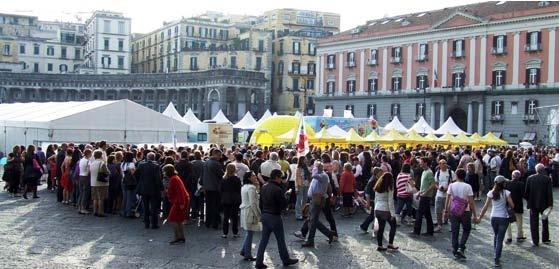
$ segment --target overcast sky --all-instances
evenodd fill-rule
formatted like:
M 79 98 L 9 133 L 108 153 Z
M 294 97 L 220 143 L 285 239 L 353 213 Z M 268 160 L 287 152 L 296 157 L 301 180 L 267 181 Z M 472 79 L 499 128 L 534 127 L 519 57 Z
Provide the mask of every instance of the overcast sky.
M 392 16 L 472 3 L 481 1 L 465 0 L 461 1 L 455 0 L 426 0 L 422 1 L 416 0 L 396 0 L 377 2 L 365 0 L 260 0 L 159 0 L 155 1 L 123 0 L 97 0 L 93 1 L 71 0 L 4 0 L 0 9 L 0 13 L 11 13 L 38 16 L 40 20 L 50 20 L 77 21 L 76 16 L 82 17 L 82 22 L 90 15 L 92 11 L 102 9 L 122 12 L 132 19 L 132 33 L 145 33 L 161 27 L 163 21 L 170 21 L 175 20 L 183 16 L 188 17 L 210 11 L 218 11 L 226 14 L 259 15 L 265 11 L 280 8 L 290 8 L 334 12 L 341 15 L 341 30 L 346 30 L 364 23 L 368 20 L 381 18 L 385 16 Z

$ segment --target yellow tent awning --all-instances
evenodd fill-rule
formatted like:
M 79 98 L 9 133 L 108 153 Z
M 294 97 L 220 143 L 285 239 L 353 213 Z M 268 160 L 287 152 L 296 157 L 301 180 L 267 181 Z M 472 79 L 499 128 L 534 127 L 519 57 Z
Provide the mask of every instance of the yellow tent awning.
M 456 145 L 460 145 L 465 146 L 469 145 L 471 146 L 476 144 L 475 140 L 469 137 L 468 137 L 463 133 L 459 133 L 459 134 L 455 136 L 455 138 L 451 140 L 452 144 Z
M 483 137 L 485 140 L 487 145 L 506 145 L 508 144 L 507 141 L 501 139 L 497 137 L 491 132 L 490 132 L 483 136 Z
M 288 142 L 291 143 L 295 142 L 296 137 L 297 133 L 297 128 L 295 128 L 281 135 L 277 136 L 276 135 L 276 140 L 284 142 Z
M 345 138 L 346 142 L 349 143 L 356 144 L 361 143 L 365 141 L 365 139 L 360 136 L 352 127 L 348 132 Z
M 374 129 L 371 133 L 364 138 L 365 142 L 372 143 L 379 143 L 380 136 L 378 134 Z
M 312 144 L 316 144 L 320 143 L 324 144 L 335 143 L 344 143 L 345 139 L 344 138 L 340 138 L 334 137 L 330 135 L 325 127 L 324 127 L 317 133 L 312 137 L 311 136 L 309 140 Z
M 429 142 L 429 141 L 427 138 L 423 137 L 416 132 L 415 130 L 411 130 L 410 133 L 409 131 L 405 137 L 410 141 L 407 143 L 414 144 L 425 144 Z
M 407 143 L 408 141 L 408 139 L 399 133 L 394 129 L 391 129 L 388 133 L 379 138 L 380 143 L 385 144 L 396 144 Z
M 436 136 L 432 133 L 429 134 L 423 138 L 427 139 L 430 142 L 434 142 L 438 141 L 438 137 Z
M 448 145 L 452 143 L 452 142 L 455 138 L 451 133 L 447 132 L 446 134 L 439 138 L 438 138 L 436 142 L 440 144 L 444 144 Z

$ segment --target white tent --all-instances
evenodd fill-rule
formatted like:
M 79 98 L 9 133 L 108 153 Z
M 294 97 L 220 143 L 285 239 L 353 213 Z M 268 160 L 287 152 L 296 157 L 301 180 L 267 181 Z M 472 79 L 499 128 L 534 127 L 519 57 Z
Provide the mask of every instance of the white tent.
M 294 116 L 299 118 L 301 115 L 302 114 L 298 111 L 296 111 L 294 115 Z
M 342 138 L 346 137 L 347 133 L 347 132 L 342 129 L 337 125 L 336 125 L 329 127 L 327 130 L 327 132 L 330 136 L 338 138 Z
M 94 141 L 105 140 L 111 143 L 126 143 L 131 144 L 173 142 L 174 132 L 177 142 L 186 142 L 189 126 L 181 121 L 171 119 L 164 115 L 134 102 L 126 100 L 106 101 L 71 102 L 24 103 L 0 104 L 0 128 L 4 127 L 0 134 L 0 147 L 5 151 L 16 144 L 32 144 L 72 142 L 83 143 Z
M 259 124 L 263 122 L 267 119 L 272 116 L 271 112 L 267 109 L 263 115 L 261 117 L 254 125 L 254 126 L 251 127 L 253 130 L 256 129 L 256 128 Z
M 422 115 L 417 122 L 410 128 L 409 127 L 408 132 L 412 131 L 413 130 L 420 134 L 427 134 L 432 133 L 435 131 L 427 122 Z
M 459 128 L 451 117 L 449 117 L 443 125 L 433 133 L 439 135 L 445 135 L 443 134 L 449 133 L 453 135 L 456 135 L 462 133 L 467 133 Z
M 406 133 L 408 130 L 400 121 L 397 116 L 394 116 L 391 122 L 384 127 L 383 128 L 383 132 L 388 132 L 393 129 L 400 133 Z
M 253 117 L 249 111 L 247 111 L 243 118 L 233 126 L 234 129 L 249 130 L 254 130 L 256 126 L 257 122 L 256 121 Z
M 278 113 L 276 112 L 274 112 L 273 116 L 278 116 Z
M 193 125 L 201 124 L 201 122 L 196 116 L 193 111 L 189 108 L 187 112 L 183 117 L 183 118 L 188 124 L 192 126 Z
M 179 114 L 172 102 L 170 102 L 167 107 L 162 113 L 162 114 L 171 118 L 188 124 L 184 118 Z
M 217 123 L 227 123 L 232 124 L 227 118 L 224 114 L 221 109 L 217 112 L 217 113 L 212 119 L 212 121 L 215 121 Z

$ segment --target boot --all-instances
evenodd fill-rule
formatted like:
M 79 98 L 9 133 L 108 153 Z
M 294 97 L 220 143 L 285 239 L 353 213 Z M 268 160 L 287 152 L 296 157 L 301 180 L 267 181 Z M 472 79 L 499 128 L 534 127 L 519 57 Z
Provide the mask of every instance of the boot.
M 23 197 L 24 199 L 28 199 L 27 194 L 27 192 L 24 192 Z

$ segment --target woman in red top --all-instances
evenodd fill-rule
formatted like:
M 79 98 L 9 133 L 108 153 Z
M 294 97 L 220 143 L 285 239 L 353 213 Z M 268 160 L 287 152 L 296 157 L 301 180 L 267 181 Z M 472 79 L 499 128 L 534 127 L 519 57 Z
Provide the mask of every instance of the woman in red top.
M 344 170 L 341 176 L 340 185 L 340 193 L 342 193 L 343 203 L 343 216 L 348 216 L 352 215 L 353 199 L 353 195 L 355 191 L 356 180 L 352 171 L 352 166 L 349 162 L 344 165 Z
M 183 222 L 188 218 L 187 211 L 189 207 L 190 199 L 189 193 L 186 190 L 182 181 L 178 176 L 174 166 L 170 164 L 163 166 L 163 172 L 169 179 L 167 190 L 167 195 L 169 200 L 172 205 L 166 221 L 172 223 L 174 230 L 174 240 L 169 243 L 172 244 L 185 243 L 185 238 L 183 228 Z

